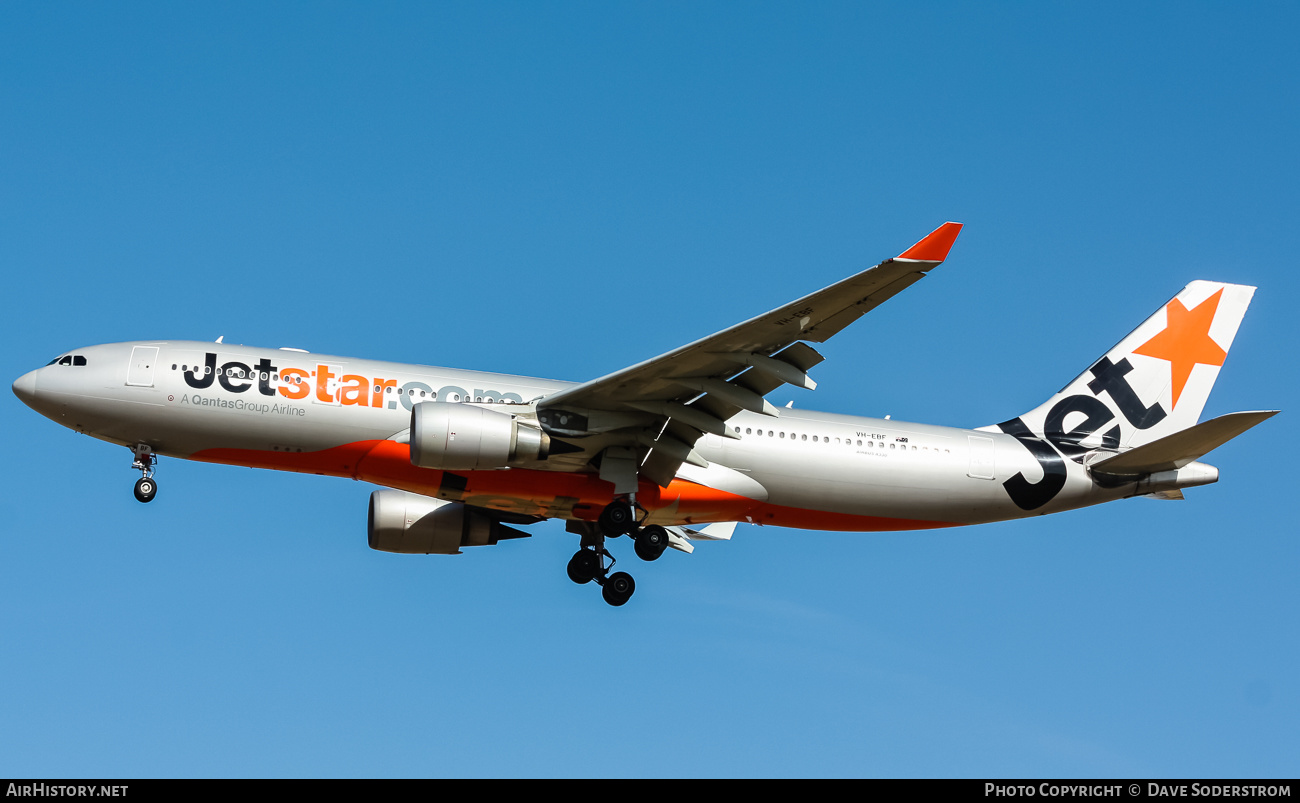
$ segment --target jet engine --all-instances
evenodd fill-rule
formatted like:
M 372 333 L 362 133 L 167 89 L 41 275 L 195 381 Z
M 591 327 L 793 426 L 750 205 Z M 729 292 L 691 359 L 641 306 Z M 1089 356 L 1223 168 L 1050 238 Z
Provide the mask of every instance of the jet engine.
M 539 429 L 520 424 L 514 415 L 476 406 L 446 402 L 425 402 L 414 405 L 410 433 L 411 462 L 418 467 L 446 470 L 496 469 L 546 459 L 551 438 Z
M 499 540 L 528 537 L 528 533 L 505 526 L 482 512 L 457 502 L 441 500 L 396 490 L 387 489 L 372 492 L 369 509 L 368 543 L 373 550 L 409 554 L 459 554 L 462 546 L 495 545 Z

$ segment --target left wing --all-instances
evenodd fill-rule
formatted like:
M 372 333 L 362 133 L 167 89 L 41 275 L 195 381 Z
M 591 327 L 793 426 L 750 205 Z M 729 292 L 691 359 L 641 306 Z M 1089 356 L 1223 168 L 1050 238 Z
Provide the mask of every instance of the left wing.
M 916 282 L 945 259 L 960 230 L 961 223 L 945 223 L 901 255 L 791 303 L 660 356 L 594 380 L 556 392 L 538 401 L 538 421 L 551 437 L 565 440 L 571 452 L 562 456 L 572 468 L 599 459 L 601 478 L 615 483 L 615 493 L 634 493 L 639 475 L 667 487 L 683 462 L 708 467 L 692 447 L 703 433 L 735 438 L 724 422 L 743 409 L 776 417 L 780 411 L 762 397 L 786 382 L 813 390 L 815 384 L 805 372 L 825 359 L 806 342 L 824 342 L 863 315 Z

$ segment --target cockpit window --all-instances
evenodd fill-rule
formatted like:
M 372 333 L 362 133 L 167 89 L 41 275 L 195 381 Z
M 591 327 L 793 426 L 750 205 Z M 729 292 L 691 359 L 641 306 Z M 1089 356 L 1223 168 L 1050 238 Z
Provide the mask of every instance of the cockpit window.
M 86 358 L 81 355 L 63 355 L 52 360 L 46 365 L 52 365 L 57 364 L 63 366 L 83 366 L 87 365 Z
M 65 366 L 72 365 L 72 355 L 66 355 L 59 360 L 59 364 Z
M 47 362 L 47 366 L 52 365 L 53 365 L 59 361 L 59 357 L 57 357 L 53 359 L 48 363 Z
M 73 366 L 83 366 L 87 365 L 85 356 L 77 355 L 73 355 Z

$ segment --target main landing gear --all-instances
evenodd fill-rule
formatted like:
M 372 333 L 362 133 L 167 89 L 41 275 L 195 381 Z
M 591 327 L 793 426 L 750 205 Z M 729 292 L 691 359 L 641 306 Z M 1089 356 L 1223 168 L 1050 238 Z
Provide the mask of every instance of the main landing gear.
M 567 568 L 570 579 L 579 584 L 585 584 L 595 580 L 602 588 L 602 596 L 608 604 L 616 607 L 625 604 L 631 597 L 635 589 L 635 583 L 632 577 L 625 572 L 608 573 L 616 561 L 612 556 L 602 547 L 582 547 L 571 559 Z M 605 558 L 609 558 L 609 566 L 604 565 Z
M 157 484 L 153 477 L 154 468 L 156 463 L 156 456 L 148 444 L 139 444 L 132 448 L 135 458 L 132 467 L 141 471 L 142 477 L 134 484 L 134 497 L 142 503 L 148 503 L 154 498 L 157 492 Z
M 651 561 L 658 559 L 668 547 L 669 537 L 667 530 L 657 525 L 639 526 L 634 500 L 615 499 L 603 510 L 594 526 L 586 524 L 582 530 L 582 546 L 569 562 L 567 569 L 569 578 L 575 583 L 584 584 L 594 581 L 602 587 L 602 596 L 609 605 L 618 606 L 625 604 L 635 591 L 635 582 L 627 572 L 610 572 L 616 561 L 603 545 L 606 537 L 630 536 L 634 542 L 634 551 L 642 560 Z
M 662 527 L 655 525 L 639 526 L 633 503 L 617 498 L 603 510 L 597 522 L 600 529 L 604 534 L 613 537 L 628 535 L 634 539 L 634 549 L 637 555 L 644 560 L 651 561 L 658 559 L 669 545 L 669 533 Z

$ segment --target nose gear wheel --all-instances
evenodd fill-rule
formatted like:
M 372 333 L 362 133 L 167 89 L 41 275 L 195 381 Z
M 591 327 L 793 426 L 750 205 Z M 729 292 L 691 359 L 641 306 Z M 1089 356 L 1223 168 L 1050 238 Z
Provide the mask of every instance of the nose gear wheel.
M 143 477 L 135 483 L 134 490 L 134 495 L 137 500 L 143 503 L 147 503 L 153 499 L 157 491 L 157 483 L 150 477 Z
M 142 503 L 148 503 L 155 497 L 158 487 L 157 483 L 153 476 L 157 458 L 152 449 L 148 444 L 141 443 L 131 448 L 135 458 L 131 468 L 141 471 L 141 477 L 135 484 L 133 491 L 135 498 Z

